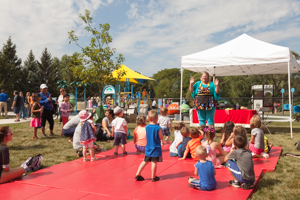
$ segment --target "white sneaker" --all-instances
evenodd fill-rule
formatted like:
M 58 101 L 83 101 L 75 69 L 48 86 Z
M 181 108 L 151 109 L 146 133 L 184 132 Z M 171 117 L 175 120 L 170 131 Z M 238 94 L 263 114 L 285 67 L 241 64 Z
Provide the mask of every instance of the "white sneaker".
M 270 158 L 269 157 L 269 154 L 268 154 L 264 152 L 263 151 L 260 155 L 266 159 Z

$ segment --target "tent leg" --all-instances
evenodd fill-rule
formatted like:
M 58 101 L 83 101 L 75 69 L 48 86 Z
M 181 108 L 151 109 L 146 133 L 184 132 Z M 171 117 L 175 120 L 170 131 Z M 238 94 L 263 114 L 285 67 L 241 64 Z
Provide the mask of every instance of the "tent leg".
M 181 80 L 180 95 L 180 121 L 179 119 L 180 123 L 182 119 L 182 92 L 183 78 L 183 70 L 181 67 Z
M 288 62 L 288 89 L 289 99 L 289 103 L 290 119 L 290 126 L 291 138 L 293 138 L 292 125 L 292 110 L 291 106 L 292 108 L 291 101 L 291 91 L 290 84 L 291 86 L 290 79 L 290 62 Z

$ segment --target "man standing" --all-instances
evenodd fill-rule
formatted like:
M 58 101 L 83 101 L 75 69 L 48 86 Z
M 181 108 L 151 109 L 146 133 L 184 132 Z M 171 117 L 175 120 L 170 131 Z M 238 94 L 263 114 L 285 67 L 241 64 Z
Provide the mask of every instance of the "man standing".
M 49 123 L 50 127 L 49 126 L 50 132 L 50 136 L 54 135 L 53 132 L 54 125 L 53 114 L 53 109 L 54 109 L 53 105 L 53 101 L 51 97 L 51 95 L 48 91 L 48 88 L 46 84 L 41 84 L 40 87 L 40 94 L 41 96 L 40 105 L 44 107 L 41 118 L 41 124 L 42 128 L 41 128 L 43 136 L 46 137 L 45 131 L 46 119 Z
M 2 112 L 2 107 L 4 108 L 5 116 L 6 119 L 8 119 L 7 110 L 7 101 L 11 100 L 10 99 L 6 93 L 5 93 L 4 89 L 1 90 L 0 99 L 0 112 Z
M 21 104 L 21 100 L 20 96 L 19 96 L 17 91 L 15 89 L 14 94 L 14 98 L 13 103 L 11 109 L 13 109 L 13 111 L 16 115 L 16 118 L 15 122 L 19 122 L 20 121 L 19 114 Z

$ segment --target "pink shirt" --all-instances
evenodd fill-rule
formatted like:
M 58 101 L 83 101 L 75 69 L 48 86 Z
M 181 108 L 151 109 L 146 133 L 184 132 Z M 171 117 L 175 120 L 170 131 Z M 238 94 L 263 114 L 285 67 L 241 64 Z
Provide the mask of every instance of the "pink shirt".
M 145 126 L 137 126 L 134 130 L 133 132 L 136 138 L 136 145 L 141 146 L 146 146 L 147 141 L 146 138 L 146 131 Z
M 64 102 L 62 102 L 60 109 L 61 113 L 61 117 L 69 117 L 69 114 L 71 113 L 67 112 L 69 109 L 70 105 L 68 103 Z

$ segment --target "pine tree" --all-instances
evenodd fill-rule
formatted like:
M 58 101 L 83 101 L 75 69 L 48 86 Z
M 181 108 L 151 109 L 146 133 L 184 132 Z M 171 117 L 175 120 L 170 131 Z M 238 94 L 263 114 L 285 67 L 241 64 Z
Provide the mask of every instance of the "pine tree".
M 30 51 L 26 61 L 24 63 L 24 73 L 26 73 L 26 78 L 28 82 L 27 87 L 29 92 L 37 92 L 39 91 L 39 87 L 41 83 L 41 75 L 38 66 L 38 64 L 32 51 L 31 49 Z
M 23 76 L 23 73 L 21 65 L 22 61 L 16 54 L 16 45 L 12 43 L 11 37 L 9 37 L 6 44 L 4 44 L 3 49 L 2 47 L 0 67 L 1 73 L 0 77 L 4 84 L 2 86 L 6 91 L 10 93 L 14 90 L 17 90 L 24 89 L 24 80 L 22 80 Z

